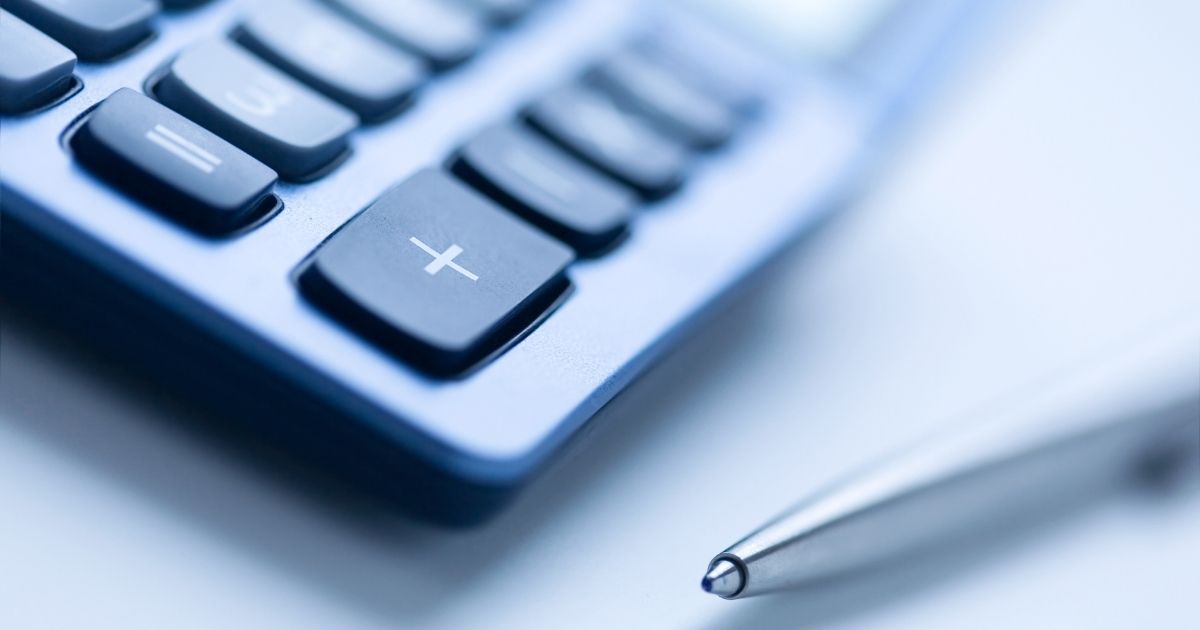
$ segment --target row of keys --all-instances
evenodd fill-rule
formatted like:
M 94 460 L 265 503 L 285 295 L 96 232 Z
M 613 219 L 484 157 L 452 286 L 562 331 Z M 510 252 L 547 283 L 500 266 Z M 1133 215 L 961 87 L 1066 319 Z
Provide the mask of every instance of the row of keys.
M 127 89 L 118 92 L 93 111 L 69 141 L 79 160 L 97 174 L 166 215 L 198 231 L 216 235 L 232 233 L 257 220 L 273 205 L 270 193 L 277 178 L 303 182 L 325 173 L 350 151 L 350 136 L 363 119 L 380 119 L 403 108 L 427 76 L 426 64 L 418 57 L 365 32 L 331 4 L 314 0 L 269 0 L 251 9 L 229 39 L 213 40 L 190 46 L 168 62 L 150 84 L 157 103 Z M 493 4 L 506 20 L 516 17 L 530 2 Z M 58 46 L 30 26 L 28 31 Z M 354 6 L 365 10 L 369 2 Z
M 359 114 L 324 95 L 341 94 L 340 101 L 378 115 L 396 107 L 407 98 L 421 71 L 416 61 L 363 34 L 313 0 L 274 0 L 248 15 L 238 32 L 239 41 L 256 42 L 249 48 L 265 50 L 271 63 L 229 40 L 213 40 L 189 47 L 167 64 L 152 86 L 154 96 L 162 103 L 249 154 L 287 180 L 303 181 L 320 175 L 350 151 L 350 135 L 359 124 Z M 567 200 L 545 196 L 536 203 L 524 202 L 519 194 L 504 194 L 514 210 L 588 255 L 618 239 L 632 204 L 620 193 L 598 194 L 614 185 L 597 177 L 583 178 L 572 157 L 650 200 L 661 198 L 680 186 L 692 148 L 713 148 L 728 139 L 737 114 L 631 49 L 598 64 L 584 79 L 555 90 L 527 107 L 526 121 L 550 143 L 571 157 L 559 155 L 539 139 L 520 139 L 509 133 L 506 142 L 539 159 L 505 163 L 493 156 L 491 171 L 480 161 L 487 139 L 472 144 L 455 169 L 481 186 L 497 187 L 488 178 L 530 176 L 533 170 L 553 172 L 589 193 Z M 252 217 L 247 207 L 231 214 L 225 207 L 212 207 L 212 220 L 188 222 L 232 231 L 241 226 L 229 222 L 230 216 Z M 138 181 L 132 176 L 114 179 L 117 183 Z M 321 44 L 326 41 L 341 41 L 339 46 Z M 554 168 L 536 168 L 548 161 Z M 307 86 L 295 77 L 308 77 Z M 325 87 L 318 93 L 309 85 Z M 370 95 L 381 84 L 385 89 Z
M 238 43 L 311 88 L 356 113 L 363 121 L 374 122 L 402 110 L 431 70 L 443 70 L 469 59 L 482 47 L 495 24 L 509 23 L 528 12 L 538 0 L 265 0 L 255 5 L 233 36 Z M 9 113 L 29 111 L 54 102 L 72 80 L 75 59 L 98 60 L 113 58 L 152 36 L 155 19 L 164 6 L 169 9 L 192 8 L 209 0 L 0 0 L 0 112 Z
M 486 37 L 489 23 L 509 23 L 531 9 L 535 0 L 327 0 L 336 8 L 368 30 L 427 59 L 436 68 L 446 68 L 466 60 L 478 50 Z M 86 60 L 106 59 L 130 49 L 153 33 L 153 20 L 164 6 L 169 9 L 191 8 L 209 0 L 3 0 L 0 5 L 60 42 Z
M 266 0 L 248 12 L 230 38 L 201 43 L 183 51 L 167 65 L 152 87 L 156 99 L 236 145 L 277 172 L 285 180 L 306 181 L 324 174 L 349 152 L 350 135 L 363 121 L 376 122 L 405 108 L 431 71 L 463 62 L 477 51 L 489 32 L 484 14 L 452 0 Z M 532 3 L 494 5 L 506 19 L 512 19 Z

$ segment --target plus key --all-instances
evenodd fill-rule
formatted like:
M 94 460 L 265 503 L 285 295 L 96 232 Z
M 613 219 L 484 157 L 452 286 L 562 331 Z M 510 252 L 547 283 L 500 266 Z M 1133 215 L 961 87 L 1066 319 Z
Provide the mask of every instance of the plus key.
M 570 289 L 565 268 L 573 261 L 573 251 L 534 229 L 453 178 L 437 170 L 427 168 L 393 189 L 326 241 L 302 267 L 298 282 L 307 299 L 357 332 L 429 374 L 444 376 L 461 374 L 503 348 L 543 318 Z

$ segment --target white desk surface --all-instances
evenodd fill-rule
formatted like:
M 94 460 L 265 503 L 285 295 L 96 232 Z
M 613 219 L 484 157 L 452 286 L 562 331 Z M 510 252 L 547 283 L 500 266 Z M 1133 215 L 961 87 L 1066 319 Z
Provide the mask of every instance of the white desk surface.
M 486 628 L 757 628 L 813 626 L 915 628 L 1172 628 L 1195 623 L 1200 547 L 1200 496 L 1117 496 L 953 570 L 911 580 L 894 592 L 809 598 L 795 594 L 728 603 L 702 594 L 696 584 L 709 556 L 812 487 L 1076 356 L 1200 304 L 1200 153 L 1200 82 L 1195 81 L 1200 3 L 1180 1 L 1064 0 L 1037 6 L 1008 26 L 1007 53 L 994 44 L 943 99 L 865 201 L 766 278 L 758 288 L 606 411 L 595 432 L 491 526 L 467 533 L 448 533 L 354 509 L 258 465 L 222 444 L 176 428 L 175 417 L 197 413 L 140 386 L 101 359 L 85 357 L 11 312 L 5 317 L 0 413 L 0 628 Z

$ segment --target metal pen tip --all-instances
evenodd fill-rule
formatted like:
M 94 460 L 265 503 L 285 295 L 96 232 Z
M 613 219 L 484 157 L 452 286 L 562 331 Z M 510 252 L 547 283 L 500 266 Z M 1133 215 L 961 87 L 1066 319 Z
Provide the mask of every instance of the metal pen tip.
M 742 589 L 743 585 L 742 573 L 735 564 L 725 559 L 719 559 L 711 563 L 708 571 L 701 581 L 702 589 L 726 599 L 736 596 Z

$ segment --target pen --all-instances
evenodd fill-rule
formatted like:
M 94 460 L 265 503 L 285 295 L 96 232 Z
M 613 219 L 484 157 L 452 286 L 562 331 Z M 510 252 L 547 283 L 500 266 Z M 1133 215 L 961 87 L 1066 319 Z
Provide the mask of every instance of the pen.
M 970 419 L 970 424 L 936 437 L 811 496 L 714 557 L 701 584 L 704 590 L 730 600 L 849 577 L 904 557 L 938 550 L 953 542 L 993 532 L 1021 515 L 1035 514 L 1089 494 L 1108 490 L 1143 468 L 1181 456 L 1200 459 L 1200 317 L 1190 317 L 1090 366 Z

